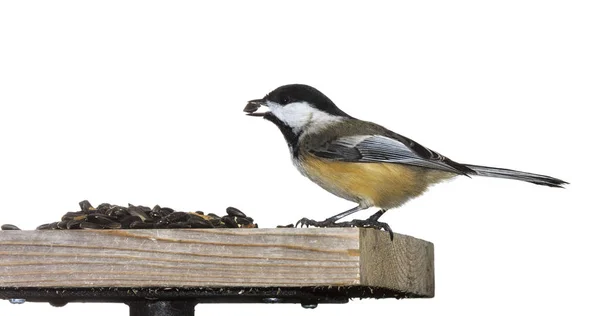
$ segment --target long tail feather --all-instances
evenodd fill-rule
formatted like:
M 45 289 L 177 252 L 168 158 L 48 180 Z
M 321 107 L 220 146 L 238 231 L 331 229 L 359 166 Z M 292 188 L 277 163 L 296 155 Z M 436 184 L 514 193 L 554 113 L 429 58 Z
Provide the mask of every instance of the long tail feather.
M 472 165 L 465 164 L 465 166 L 473 170 L 477 176 L 481 176 L 501 178 L 517 180 L 524 181 L 540 185 L 544 185 L 552 187 L 563 187 L 562 185 L 569 183 L 564 181 L 553 177 L 542 175 L 524 172 L 508 169 L 489 167 L 484 166 Z

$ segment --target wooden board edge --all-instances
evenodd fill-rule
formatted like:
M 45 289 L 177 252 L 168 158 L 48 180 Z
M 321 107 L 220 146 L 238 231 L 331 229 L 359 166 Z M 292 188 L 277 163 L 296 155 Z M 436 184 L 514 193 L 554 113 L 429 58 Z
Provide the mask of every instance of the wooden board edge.
M 433 243 L 406 235 L 394 234 L 394 241 L 390 240 L 388 232 L 360 228 L 360 281 L 361 285 L 386 288 L 396 291 L 410 293 L 420 297 L 431 298 L 435 296 L 434 249 Z

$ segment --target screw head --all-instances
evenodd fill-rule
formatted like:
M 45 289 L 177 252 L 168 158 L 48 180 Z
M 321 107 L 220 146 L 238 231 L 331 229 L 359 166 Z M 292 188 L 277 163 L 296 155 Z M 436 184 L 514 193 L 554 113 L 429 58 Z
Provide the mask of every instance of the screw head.
M 26 300 L 22 298 L 10 298 L 9 301 L 11 304 L 22 304 L 26 302 Z
M 315 309 L 318 305 L 318 303 L 301 303 L 301 306 L 306 309 Z
M 268 303 L 279 303 L 283 300 L 282 299 L 275 297 L 265 297 L 267 298 L 263 298 L 263 302 Z
M 68 302 L 67 301 L 59 300 L 55 300 L 53 301 L 49 301 L 49 303 L 51 306 L 58 307 L 62 307 L 66 305 L 67 305 Z

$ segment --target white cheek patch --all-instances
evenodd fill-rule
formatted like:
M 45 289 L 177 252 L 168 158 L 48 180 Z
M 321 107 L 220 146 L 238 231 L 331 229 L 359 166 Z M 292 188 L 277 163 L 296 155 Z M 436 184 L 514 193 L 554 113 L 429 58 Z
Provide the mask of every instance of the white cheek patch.
M 296 133 L 302 130 L 306 133 L 314 132 L 332 124 L 340 121 L 342 118 L 335 116 L 314 108 L 305 102 L 297 102 L 288 104 L 284 106 L 274 102 L 268 101 L 267 104 L 271 112 L 280 120 L 292 128 L 292 130 Z

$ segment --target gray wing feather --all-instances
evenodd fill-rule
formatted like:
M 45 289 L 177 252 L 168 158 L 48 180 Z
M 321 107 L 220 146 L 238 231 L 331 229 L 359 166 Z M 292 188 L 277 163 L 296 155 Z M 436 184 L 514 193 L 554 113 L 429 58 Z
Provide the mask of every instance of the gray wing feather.
M 403 164 L 464 174 L 466 170 L 461 170 L 455 166 L 451 165 L 456 163 L 437 153 L 419 145 L 420 151 L 426 151 L 426 155 L 423 153 L 418 153 L 410 147 L 396 139 L 381 135 L 361 135 L 357 136 L 345 136 L 326 143 L 319 148 L 314 148 L 309 151 L 320 157 L 325 158 L 342 161 L 357 162 L 379 162 Z

